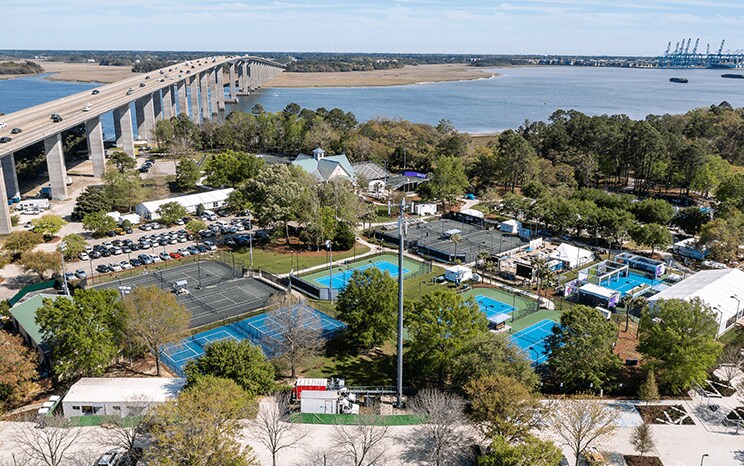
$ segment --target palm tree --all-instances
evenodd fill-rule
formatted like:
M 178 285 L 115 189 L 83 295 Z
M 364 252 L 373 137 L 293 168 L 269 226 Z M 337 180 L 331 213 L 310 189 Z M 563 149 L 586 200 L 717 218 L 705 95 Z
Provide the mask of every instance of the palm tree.
M 547 260 L 543 258 L 538 257 L 534 257 L 531 261 L 531 265 L 533 266 L 533 273 L 537 280 L 537 293 L 538 299 L 537 301 L 539 310 L 540 298 L 540 294 L 542 286 L 545 281 L 549 282 L 553 279 L 554 275 L 554 271 L 547 265 Z
M 454 245 L 455 247 L 454 252 L 455 260 L 457 260 L 457 246 L 462 240 L 463 239 L 461 234 L 457 233 L 456 233 L 452 235 L 451 235 L 449 239 Z

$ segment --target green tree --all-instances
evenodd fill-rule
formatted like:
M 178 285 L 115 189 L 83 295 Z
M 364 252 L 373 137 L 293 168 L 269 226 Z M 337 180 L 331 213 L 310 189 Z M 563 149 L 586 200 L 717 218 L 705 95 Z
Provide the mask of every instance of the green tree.
M 355 270 L 344 288 L 339 294 L 336 308 L 339 314 L 340 319 L 347 324 L 344 334 L 346 341 L 355 347 L 368 348 L 381 345 L 395 335 L 396 329 L 398 300 L 396 282 L 389 274 L 373 267 L 363 270 Z
M 498 437 L 494 438 L 487 453 L 477 458 L 475 463 L 479 466 L 558 466 L 563 456 L 562 451 L 552 442 L 548 440 L 542 440 L 532 435 L 528 435 L 523 442 L 515 444 L 511 443 L 502 437 Z
M 161 376 L 160 365 L 160 350 L 165 345 L 177 341 L 189 328 L 191 313 L 181 304 L 176 299 L 173 293 L 163 291 L 154 286 L 136 288 L 126 295 L 123 301 L 123 306 L 126 313 L 126 331 L 136 342 L 140 342 L 148 349 L 155 359 L 157 376 Z
M 135 168 L 136 164 L 136 160 L 124 152 L 120 151 L 114 151 L 109 157 L 108 163 L 113 167 L 120 173 L 123 174 Z
M 194 160 L 190 158 L 183 158 L 178 163 L 176 167 L 176 178 L 173 186 L 179 191 L 187 191 L 195 188 L 198 181 L 201 175 L 199 168 Z
M 122 173 L 117 170 L 110 170 L 105 173 L 103 177 L 105 182 L 104 191 L 107 198 L 111 200 L 113 208 L 123 211 L 131 212 L 132 208 L 146 197 L 147 191 L 143 186 L 138 172 L 134 171 L 130 171 Z
M 651 247 L 651 254 L 653 255 L 656 249 L 660 249 L 665 248 L 671 245 L 673 241 L 673 237 L 666 226 L 654 223 L 649 223 L 651 224 L 640 225 L 634 228 L 630 232 L 630 236 L 637 244 L 642 246 Z
M 117 223 L 113 218 L 102 211 L 90 213 L 85 215 L 82 221 L 83 227 L 87 230 L 92 231 L 95 236 L 100 236 L 111 230 L 113 230 L 117 227 Z
M 430 175 L 429 188 L 432 197 L 441 201 L 445 211 L 447 206 L 452 203 L 457 199 L 463 196 L 469 184 L 461 158 L 449 156 L 439 156 L 434 161 L 434 169 Z
M 650 313 L 642 317 L 638 350 L 646 357 L 656 370 L 661 384 L 673 393 L 681 393 L 689 389 L 696 383 L 704 383 L 709 369 L 715 366 L 718 356 L 721 351 L 721 344 L 715 341 L 719 325 L 713 312 L 698 299 L 689 302 L 675 299 L 658 301 Z
M 645 401 L 648 406 L 648 402 L 658 401 L 660 397 L 653 368 L 652 368 L 647 371 L 646 378 L 639 388 L 638 396 L 640 400 Z
M 671 224 L 679 228 L 688 234 L 695 235 L 699 233 L 703 225 L 710 221 L 710 215 L 702 210 L 698 207 L 690 207 L 679 210 L 672 219 Z
M 722 210 L 738 209 L 740 211 L 744 211 L 744 173 L 729 173 L 721 182 L 716 189 L 715 194 L 716 198 L 720 204 Z
M 635 203 L 631 207 L 631 211 L 640 222 L 647 223 L 654 223 L 664 225 L 666 225 L 670 222 L 674 215 L 674 208 L 667 201 L 660 199 L 646 199 Z
M 744 215 L 734 211 L 729 214 L 726 218 L 718 218 L 711 221 L 702 226 L 700 233 L 700 238 L 699 243 L 706 246 L 709 251 L 711 259 L 720 261 L 729 262 L 736 259 L 740 244 L 744 241 Z
M 65 225 L 68 223 L 59 216 L 52 214 L 46 214 L 34 219 L 31 222 L 34 232 L 42 234 L 45 238 L 50 239 Z
M 460 295 L 446 291 L 437 291 L 424 295 L 419 301 L 406 303 L 406 326 L 408 330 L 408 348 L 405 354 L 407 365 L 415 371 L 412 377 L 422 381 L 432 381 L 440 386 L 449 380 L 452 373 L 453 361 L 469 341 L 489 331 L 486 319 L 473 299 L 464 301 Z
M 356 234 L 353 228 L 349 223 L 343 222 L 337 222 L 334 237 L 333 239 L 334 249 L 340 251 L 347 251 L 354 247 L 356 240 Z
M 620 365 L 620 359 L 612 352 L 617 333 L 616 325 L 605 319 L 603 314 L 592 307 L 577 305 L 562 313 L 560 325 L 553 328 L 553 334 L 547 338 L 548 365 L 554 385 L 561 383 L 567 392 L 580 392 L 588 390 L 592 384 L 594 389 L 598 390 L 606 385 Z
M 72 220 L 81 222 L 85 215 L 96 212 L 109 212 L 113 210 L 113 202 L 103 187 L 99 186 L 89 186 L 76 198 L 76 203 L 71 216 Z
M 207 228 L 207 227 L 206 223 L 200 220 L 190 220 L 185 226 L 186 231 L 187 231 L 191 233 L 196 233 L 203 230 Z
M 59 252 L 31 251 L 27 251 L 22 253 L 18 264 L 23 268 L 24 272 L 29 273 L 35 273 L 41 281 L 45 280 L 47 276 L 47 272 L 54 273 L 58 273 L 61 269 L 61 256 Z
M 157 211 L 159 215 L 159 222 L 167 224 L 173 224 L 184 217 L 188 214 L 188 212 L 185 207 L 181 204 L 177 202 L 168 202 L 160 206 Z
M 215 187 L 233 187 L 244 181 L 250 180 L 257 176 L 260 171 L 265 165 L 264 159 L 242 152 L 237 152 L 229 150 L 221 153 L 216 154 L 208 160 L 205 166 L 206 184 Z
M 456 390 L 462 389 L 469 381 L 489 376 L 501 375 L 511 377 L 530 390 L 532 390 L 537 386 L 538 378 L 531 365 L 532 362 L 522 350 L 512 343 L 508 336 L 502 333 L 485 332 L 476 336 L 465 343 L 454 359 L 452 364 L 451 387 Z
M 527 388 L 518 381 L 510 377 L 502 375 L 490 375 L 477 379 L 473 379 L 465 385 L 465 391 L 471 401 L 470 416 L 485 439 L 490 438 L 502 437 L 511 442 L 521 441 L 528 437 L 531 430 L 539 427 L 542 423 L 546 414 L 546 405 Z
M 202 376 L 185 390 L 175 399 L 155 408 L 151 433 L 152 445 L 147 449 L 145 459 L 150 464 L 169 466 L 183 465 L 220 466 L 224 465 L 239 466 L 257 465 L 250 448 L 242 446 L 237 439 L 242 427 L 240 420 L 249 416 L 253 410 L 253 398 L 232 380 L 209 376 Z
M 34 247 L 43 242 L 43 238 L 41 234 L 35 232 L 23 230 L 25 231 L 14 231 L 8 234 L 3 245 L 4 249 L 10 252 L 14 255 L 17 256 L 24 252 L 34 248 Z
M 499 135 L 498 143 L 494 148 L 495 159 L 493 159 L 493 166 L 489 167 L 485 176 L 489 176 L 494 177 L 502 182 L 506 188 L 514 192 L 515 188 L 519 186 L 535 172 L 536 156 L 534 148 L 519 134 L 511 130 L 506 130 Z
M 257 176 L 243 185 L 236 191 L 245 192 L 254 207 L 254 214 L 260 226 L 270 226 L 279 223 L 283 226 L 287 243 L 289 245 L 289 222 L 298 218 L 299 205 L 307 187 L 300 181 L 302 175 L 295 169 L 283 164 L 266 165 L 260 170 Z
M 96 377 L 101 376 L 117 354 L 121 346 L 124 323 L 124 313 L 116 291 L 109 289 L 89 289 L 77 291 L 73 298 L 61 297 L 54 299 L 45 299 L 41 308 L 37 309 L 36 320 L 45 341 L 49 342 L 54 356 L 52 364 L 55 377 L 60 381 L 68 381 L 80 376 Z
M 275 370 L 273 366 L 267 359 L 260 348 L 247 340 L 239 342 L 232 340 L 222 340 L 210 344 L 205 349 L 205 354 L 198 359 L 190 361 L 185 368 L 188 383 L 192 384 L 201 377 L 208 375 L 226 378 L 233 380 L 251 396 L 270 393 L 274 387 Z
M 38 375 L 36 369 L 38 365 L 37 355 L 26 346 L 20 336 L 14 336 L 4 330 L 0 330 L 0 354 L 4 355 L 0 359 L 0 414 L 8 409 L 14 408 L 37 394 L 41 389 L 34 380 Z
M 457 261 L 457 246 L 463 239 L 462 235 L 457 233 L 450 236 L 449 240 L 454 246 L 454 253 L 455 261 Z
M 80 253 L 85 252 L 88 243 L 82 235 L 76 234 L 70 234 L 62 237 L 62 243 L 66 245 L 64 252 L 64 256 L 66 260 L 72 259 L 78 256 Z

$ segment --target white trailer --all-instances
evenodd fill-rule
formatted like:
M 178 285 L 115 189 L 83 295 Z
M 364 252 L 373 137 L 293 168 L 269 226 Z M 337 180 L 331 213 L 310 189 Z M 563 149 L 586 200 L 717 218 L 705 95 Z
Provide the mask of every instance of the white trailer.
M 338 414 L 338 402 L 339 398 L 338 391 L 333 390 L 325 391 L 307 390 L 302 392 L 301 403 L 301 413 L 326 414 Z

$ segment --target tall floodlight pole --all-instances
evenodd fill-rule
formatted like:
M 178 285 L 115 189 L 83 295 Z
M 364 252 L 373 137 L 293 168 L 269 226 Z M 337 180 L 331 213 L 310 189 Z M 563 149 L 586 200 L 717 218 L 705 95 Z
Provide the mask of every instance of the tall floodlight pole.
M 328 274 L 329 278 L 329 299 L 332 303 L 333 299 L 333 294 L 332 271 L 332 240 L 326 240 L 326 247 L 328 248 L 329 252 Z
M 62 242 L 59 247 L 61 258 L 62 269 L 63 285 L 63 291 L 66 296 L 70 296 L 69 286 L 67 280 L 65 262 L 64 257 L 67 247 L 66 243 Z
M 405 199 L 400 200 L 400 207 L 398 223 L 399 242 L 398 273 L 398 323 L 397 346 L 397 407 L 400 408 L 403 406 L 402 400 L 403 382 L 403 302 L 403 275 L 404 227 L 403 225 L 404 219 Z

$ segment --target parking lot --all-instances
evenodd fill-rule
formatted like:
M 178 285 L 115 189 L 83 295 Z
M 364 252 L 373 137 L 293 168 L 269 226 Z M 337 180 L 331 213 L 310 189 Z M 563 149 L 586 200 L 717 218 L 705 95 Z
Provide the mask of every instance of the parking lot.
M 149 265 L 195 255 L 203 255 L 215 250 L 218 242 L 227 238 L 232 242 L 248 234 L 256 234 L 250 230 L 250 221 L 245 217 L 224 217 L 212 222 L 207 222 L 208 228 L 196 234 L 190 234 L 179 225 L 168 228 L 156 223 L 149 223 L 134 229 L 132 233 L 89 240 L 88 251 L 66 265 L 67 276 L 69 280 L 79 279 L 136 268 L 144 268 Z

